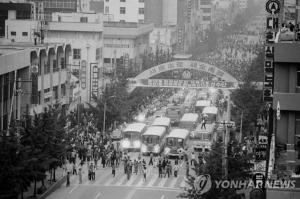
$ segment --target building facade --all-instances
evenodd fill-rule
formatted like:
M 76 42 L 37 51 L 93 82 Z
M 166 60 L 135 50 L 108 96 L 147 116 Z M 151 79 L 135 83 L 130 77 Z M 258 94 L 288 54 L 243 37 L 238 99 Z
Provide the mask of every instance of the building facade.
M 145 10 L 144 1 L 146 0 L 105 0 L 104 3 L 104 13 L 105 19 L 106 21 L 123 22 L 127 22 L 144 23 L 145 18 L 144 15 L 144 8 Z
M 45 107 L 58 103 L 65 105 L 69 105 L 70 95 L 70 76 L 66 67 L 69 63 L 69 58 L 71 54 L 71 46 L 68 44 L 55 44 L 35 45 L 32 43 L 19 43 L 3 42 L 2 40 L 0 47 L 0 109 L 0 131 L 7 130 L 9 123 L 9 118 L 20 120 L 22 119 L 27 110 L 32 114 L 37 113 L 41 113 Z M 63 58 L 64 62 L 58 61 Z
M 154 24 L 145 24 L 122 22 L 104 22 L 104 49 L 103 51 L 104 69 L 108 72 L 118 71 L 118 67 L 122 67 L 127 70 L 140 71 L 142 67 L 141 65 L 142 63 L 141 56 L 145 50 L 149 48 L 149 36 L 152 31 L 154 27 Z
M 155 27 L 151 33 L 150 32 L 150 37 L 149 39 L 150 43 L 150 47 L 155 54 L 156 48 L 162 49 L 163 51 L 172 53 L 176 46 L 176 41 L 177 43 L 176 36 L 176 27 L 171 27 L 165 26 L 167 27 Z

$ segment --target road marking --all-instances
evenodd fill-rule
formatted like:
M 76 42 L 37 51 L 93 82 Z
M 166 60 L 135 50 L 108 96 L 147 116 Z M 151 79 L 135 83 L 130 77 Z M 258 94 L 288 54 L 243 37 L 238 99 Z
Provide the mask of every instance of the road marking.
M 77 187 L 78 189 L 78 185 L 76 185 L 76 186 L 72 188 L 69 192 L 70 195 Z
M 180 188 L 186 187 L 186 182 L 187 178 L 185 176 L 184 178 L 180 185 Z
M 126 174 L 122 176 L 120 180 L 115 184 L 117 185 L 121 185 L 126 179 L 127 181 L 127 174 Z
M 162 195 L 161 199 L 164 199 L 165 197 L 166 196 Z
M 99 196 L 103 194 L 100 192 L 95 196 L 95 198 L 93 199 L 98 199 Z
M 174 177 L 173 179 L 172 177 L 172 180 L 169 186 L 170 187 L 174 187 L 178 179 L 178 177 Z
M 163 187 L 166 182 L 167 182 L 168 178 L 162 178 L 157 186 L 159 187 Z
M 136 189 L 132 189 L 134 190 L 131 190 L 129 194 L 127 195 L 126 199 L 132 199 L 132 198 L 134 195 L 136 191 Z
M 145 185 L 149 186 L 153 186 L 154 182 L 156 181 L 158 176 L 154 175 L 152 175 L 152 177 L 150 181 L 149 182 L 148 184 L 146 180 Z M 150 176 L 149 175 L 149 177 L 150 177 Z
M 183 160 L 179 167 L 183 167 L 184 162 Z

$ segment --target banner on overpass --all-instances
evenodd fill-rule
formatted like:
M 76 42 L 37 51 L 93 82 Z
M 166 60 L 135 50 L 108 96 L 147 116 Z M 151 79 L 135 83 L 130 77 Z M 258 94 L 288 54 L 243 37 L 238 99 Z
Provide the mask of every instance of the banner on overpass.
M 236 86 L 234 82 L 216 81 L 210 81 L 192 80 L 188 80 L 168 79 L 141 79 L 135 80 L 137 79 L 131 79 L 131 81 L 129 81 L 132 86 L 145 87 L 176 87 L 195 88 L 208 88 L 208 87 L 232 89 L 236 88 Z

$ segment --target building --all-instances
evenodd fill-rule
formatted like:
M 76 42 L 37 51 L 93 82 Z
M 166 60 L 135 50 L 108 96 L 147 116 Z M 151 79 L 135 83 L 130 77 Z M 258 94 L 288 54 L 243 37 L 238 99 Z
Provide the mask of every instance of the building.
M 104 3 L 104 13 L 105 19 L 106 21 L 123 22 L 127 22 L 144 23 L 145 18 L 144 15 L 145 11 L 144 0 L 105 0 Z
M 177 0 L 158 0 L 152 1 L 154 0 L 145 0 L 145 22 L 151 23 L 155 23 L 155 27 L 168 26 L 176 26 L 177 24 Z
M 78 7 L 80 7 L 79 0 L 25 0 L 23 1 L 31 2 L 35 3 L 35 8 L 34 12 L 35 14 L 35 18 L 33 19 L 43 19 L 47 21 L 52 21 L 52 13 L 59 12 L 66 12 L 68 13 L 77 12 Z
M 200 0 L 199 5 L 200 10 L 201 14 L 200 31 L 202 31 L 202 32 L 209 29 L 212 24 L 213 20 L 213 1 L 211 0 Z
M 71 54 L 71 46 L 68 44 L 41 44 L 35 45 L 31 42 L 21 43 L 5 41 L 2 38 L 0 45 L 0 127 L 0 131 L 7 129 L 9 121 L 8 119 L 11 114 L 12 119 L 22 120 L 23 116 L 27 109 L 31 114 L 36 113 L 41 113 L 46 106 L 58 103 L 68 106 L 71 93 L 70 92 L 70 79 L 68 73 L 69 57 Z M 64 62 L 57 61 L 57 58 L 63 58 Z
M 165 26 L 167 27 L 155 27 L 151 33 L 150 34 L 150 39 L 149 37 L 150 43 L 150 47 L 155 54 L 156 48 L 157 48 L 161 49 L 166 52 L 170 51 L 169 52 L 171 53 L 175 49 L 177 40 L 176 39 L 176 27 L 171 27 Z
M 141 65 L 142 63 L 141 56 L 145 50 L 149 48 L 149 36 L 152 31 L 154 27 L 154 24 L 144 24 L 124 22 L 104 22 L 104 48 L 103 52 L 104 68 L 107 72 L 117 71 L 119 67 L 123 68 L 126 70 L 140 71 L 142 67 Z
M 34 4 L 30 3 L 24 3 L 24 1 L 21 1 L 14 3 L 15 1 L 2 0 L 0 4 L 0 37 L 4 37 L 5 35 L 5 20 L 9 19 L 8 18 L 8 14 L 14 15 L 16 19 L 29 19 L 33 17 L 32 15 L 32 11 L 34 7 Z M 12 12 L 8 13 L 8 10 L 14 10 L 14 12 Z
M 53 21 L 45 23 L 47 25 L 41 26 L 41 21 L 31 20 L 16 20 L 10 19 L 6 21 L 7 33 L 8 33 L 7 38 L 16 42 L 33 42 L 38 39 L 36 35 L 43 29 L 44 39 L 44 43 L 72 43 L 72 47 L 71 58 L 69 58 L 69 66 L 67 66 L 74 76 L 72 76 L 72 81 L 80 81 L 80 85 L 74 85 L 74 100 L 79 100 L 83 102 L 90 102 L 92 95 L 98 96 L 99 92 L 99 88 L 102 81 L 99 81 L 98 71 L 103 65 L 102 57 L 103 37 L 103 19 L 102 14 L 74 13 L 53 13 L 52 19 Z M 64 58 L 57 58 L 60 62 L 64 62 Z M 57 70 L 57 65 L 55 65 L 53 70 Z M 98 75 L 95 77 L 94 73 Z

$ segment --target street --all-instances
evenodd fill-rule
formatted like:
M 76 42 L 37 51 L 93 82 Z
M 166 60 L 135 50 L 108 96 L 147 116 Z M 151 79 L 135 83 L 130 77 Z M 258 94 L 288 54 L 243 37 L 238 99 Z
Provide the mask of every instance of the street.
M 111 167 L 102 168 L 98 164 L 98 169 L 96 172 L 96 177 L 95 181 L 89 181 L 88 179 L 86 165 L 83 166 L 84 170 L 83 177 L 83 183 L 79 185 L 79 179 L 77 175 L 71 176 L 70 187 L 66 187 L 65 183 L 56 191 L 49 196 L 48 199 L 63 199 L 68 198 L 77 199 L 113 199 L 117 198 L 132 199 L 138 199 L 142 198 L 149 199 L 157 198 L 162 199 L 176 198 L 182 191 L 182 189 L 185 185 L 185 168 L 183 160 L 180 165 L 179 174 L 177 178 L 173 176 L 162 178 L 158 178 L 158 167 L 148 166 L 147 180 L 144 181 L 142 174 L 132 174 L 130 180 L 127 180 L 127 175 L 124 174 L 123 164 L 116 168 L 116 175 L 114 178 L 111 173 Z M 149 157 L 143 157 L 148 164 Z M 133 158 L 136 154 L 132 153 L 131 155 Z

